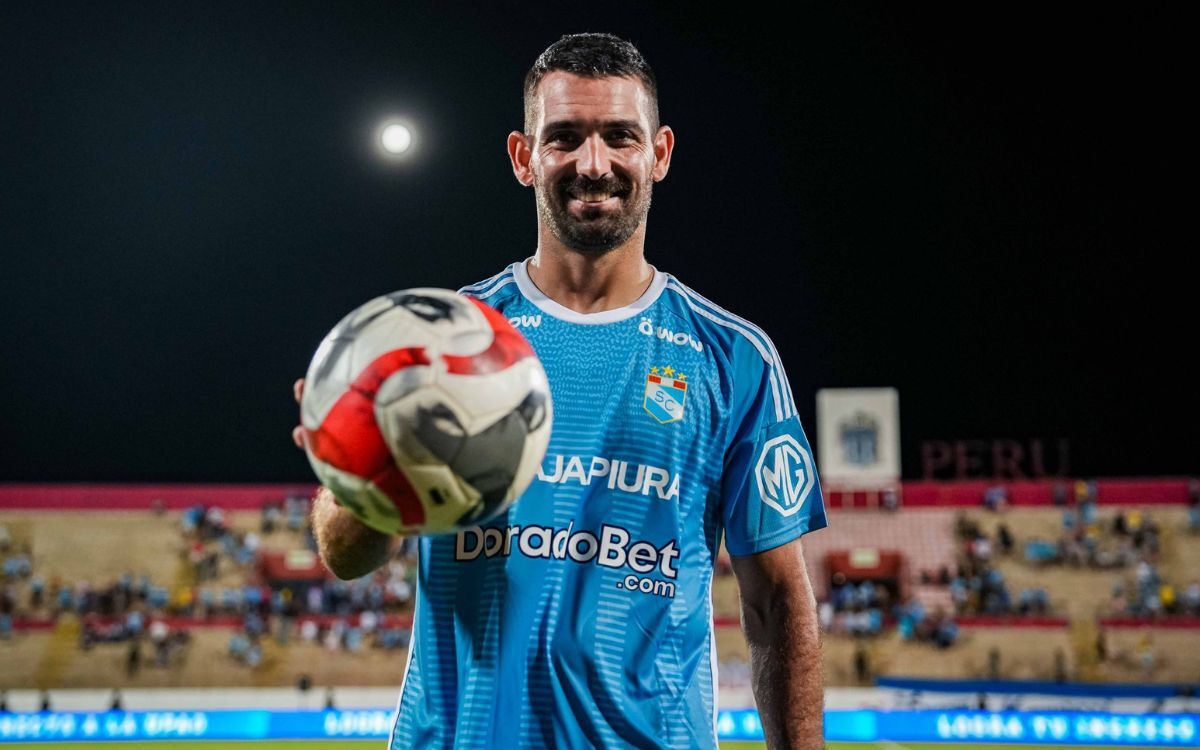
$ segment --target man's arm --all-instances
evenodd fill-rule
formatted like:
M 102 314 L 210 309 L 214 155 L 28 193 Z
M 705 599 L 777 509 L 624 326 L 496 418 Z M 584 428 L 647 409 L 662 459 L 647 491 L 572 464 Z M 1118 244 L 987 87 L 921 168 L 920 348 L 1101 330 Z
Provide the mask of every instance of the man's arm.
M 400 538 L 381 533 L 362 524 L 348 511 L 337 504 L 333 494 L 328 488 L 321 486 L 313 500 L 311 517 L 320 555 L 326 566 L 340 579 L 349 580 L 363 576 L 387 562 Z M 297 403 L 301 402 L 304 386 L 304 379 L 298 379 L 293 385 L 293 394 Z M 302 427 L 298 425 L 292 431 L 293 442 L 299 448 L 303 448 Z
M 741 621 L 750 648 L 752 685 L 768 745 L 773 750 L 812 750 L 823 748 L 823 682 L 815 599 L 801 552 L 800 540 L 796 539 L 779 547 L 751 555 L 730 557 L 741 595 Z

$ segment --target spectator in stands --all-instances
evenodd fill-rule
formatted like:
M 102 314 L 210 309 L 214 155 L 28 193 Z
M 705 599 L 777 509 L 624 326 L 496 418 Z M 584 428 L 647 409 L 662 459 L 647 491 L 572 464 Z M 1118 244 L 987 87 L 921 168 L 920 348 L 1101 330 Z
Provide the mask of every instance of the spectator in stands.
M 1062 553 L 1061 546 L 1041 539 L 1031 539 L 1025 542 L 1025 560 L 1034 565 L 1042 565 L 1057 562 L 1062 559 Z
M 929 638 L 938 648 L 948 648 L 956 641 L 958 633 L 958 625 L 939 608 L 931 618 L 929 630 Z
M 255 611 L 252 610 L 243 617 L 243 628 L 247 635 L 253 640 L 258 638 L 266 632 L 266 621 Z
M 6 583 L 0 591 L 0 613 L 14 614 L 16 611 L 16 605 L 17 601 L 14 587 Z
M 1169 615 L 1173 615 L 1177 613 L 1178 609 L 1178 603 L 1176 590 L 1173 584 L 1168 582 L 1160 585 L 1159 590 L 1159 598 L 1164 612 Z
M 961 614 L 967 611 L 969 604 L 969 592 L 966 580 L 961 575 L 956 577 L 952 580 L 949 588 L 952 602 L 954 603 L 956 613 Z
M 325 611 L 325 599 L 323 587 L 314 585 L 309 587 L 306 595 L 307 601 L 307 608 L 310 613 L 317 613 Z
M 983 499 L 983 506 L 990 511 L 997 512 L 1005 509 L 1008 504 L 1008 499 L 1007 488 L 1003 485 L 996 485 L 986 488 Z
M 1116 582 L 1113 587 L 1109 603 L 1110 610 L 1113 616 L 1121 616 L 1127 613 L 1130 608 L 1130 604 L 1125 591 L 1125 585 L 1121 582 Z
M 834 619 L 834 608 L 832 602 L 826 598 L 819 603 L 818 608 L 818 619 L 821 630 L 827 633 L 832 631 Z
M 55 597 L 56 601 L 56 608 L 55 617 L 57 617 L 59 612 L 71 610 L 74 606 L 74 599 L 72 589 L 66 585 L 56 584 L 57 588 Z
M 203 518 L 204 511 L 203 506 L 197 505 L 189 508 L 182 513 L 180 519 L 180 525 L 182 533 L 186 536 L 190 536 L 196 533 Z
M 236 632 L 231 636 L 228 647 L 228 652 L 230 656 L 238 662 L 245 663 L 245 659 L 250 647 L 250 641 L 248 636 L 243 632 Z
M 226 530 L 224 520 L 224 513 L 222 509 L 216 506 L 211 506 L 205 510 L 202 528 L 202 538 L 211 539 L 219 538 L 225 534 Z
M 375 644 L 376 647 L 385 649 L 404 648 L 408 646 L 411 639 L 411 631 L 405 628 L 395 627 L 397 628 L 384 628 L 379 630 L 376 635 Z M 722 672 L 722 680 L 724 676 Z
M 1015 543 L 1014 537 L 1006 523 L 1000 523 L 997 528 L 996 537 L 996 544 L 1003 556 L 1010 556 Z
M 344 642 L 344 647 L 347 651 L 356 652 L 362 649 L 364 642 L 364 634 L 361 628 L 348 624 L 345 630 L 343 638 Z
M 164 667 L 168 666 L 169 648 L 168 638 L 170 634 L 170 630 L 166 623 L 161 620 L 156 619 L 151 624 L 149 628 L 149 635 L 151 644 L 155 652 L 155 664 L 160 667 Z
M 1066 660 L 1066 655 L 1063 649 L 1060 647 L 1055 649 L 1054 654 L 1054 681 L 1060 683 L 1066 682 L 1068 678 L 1068 674 Z
M 1052 490 L 1052 502 L 1055 507 L 1064 507 L 1068 505 L 1069 499 L 1069 488 L 1065 482 L 1056 482 Z
M 282 519 L 282 511 L 279 503 L 269 502 L 262 507 L 261 530 L 262 534 L 267 535 L 273 534 Z
M 1189 481 L 1188 498 L 1188 528 L 1193 533 L 1200 533 L 1200 479 L 1193 478 Z
M 969 554 L 977 560 L 982 562 L 986 562 L 990 561 L 992 554 L 992 548 L 991 541 L 985 536 L 981 535 L 972 540 Z
M 1124 509 L 1117 511 L 1113 518 L 1112 531 L 1115 536 L 1123 537 L 1129 534 L 1129 520 L 1126 515 Z
M 1187 587 L 1184 592 L 1183 599 L 1183 611 L 1187 614 L 1194 616 L 1200 615 L 1200 580 L 1193 580 Z
M 0 554 L 7 553 L 11 547 L 12 543 L 12 539 L 11 534 L 8 528 L 4 523 L 0 523 Z
M 380 618 L 376 612 L 368 610 L 360 614 L 359 625 L 364 635 L 370 635 L 374 633 L 379 622 Z
M 1075 502 L 1078 504 L 1089 502 L 1095 503 L 1098 499 L 1098 488 L 1095 482 L 1081 479 L 1076 481 L 1075 486 Z
M 28 578 L 32 573 L 32 565 L 30 556 L 27 548 L 22 547 L 14 554 L 10 554 L 4 559 L 3 570 L 6 579 L 10 580 L 16 580 Z
M 95 597 L 89 581 L 83 580 L 76 584 L 74 599 L 74 603 L 76 614 L 81 616 L 86 613 L 92 611 L 95 607 Z
M 345 625 L 343 621 L 339 619 L 333 621 L 328 628 L 324 629 L 324 633 L 321 639 L 322 644 L 328 651 L 337 651 L 341 646 L 341 638 Z
M 1156 664 L 1156 658 L 1153 641 L 1151 633 L 1148 630 L 1142 634 L 1137 650 L 1138 661 L 1145 676 L 1149 676 Z
M 854 673 L 858 684 L 863 685 L 871 684 L 871 671 L 869 665 L 867 652 L 861 642 L 856 644 L 853 656 L 853 661 Z
M 43 601 L 46 596 L 46 579 L 41 576 L 35 576 L 29 579 L 29 606 L 30 610 L 41 610 Z
M 309 498 L 302 495 L 294 495 L 286 498 L 284 506 L 285 510 L 287 526 L 289 530 L 294 531 L 300 530 L 304 525 L 309 513 Z
M 141 638 L 131 639 L 126 661 L 126 675 L 131 678 L 135 676 L 139 670 L 141 663 Z
M 245 664 L 251 668 L 256 668 L 262 663 L 263 653 L 261 643 L 256 639 L 251 639 L 249 647 L 245 655 Z
M 1049 601 L 1047 592 L 1041 588 L 1028 588 L 1021 591 L 1018 600 L 1018 612 L 1023 615 L 1045 615 L 1049 608 Z

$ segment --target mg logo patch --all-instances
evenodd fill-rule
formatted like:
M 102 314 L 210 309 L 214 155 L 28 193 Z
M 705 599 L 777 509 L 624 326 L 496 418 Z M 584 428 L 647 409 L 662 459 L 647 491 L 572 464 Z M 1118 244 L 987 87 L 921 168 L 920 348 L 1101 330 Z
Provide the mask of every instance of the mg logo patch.
M 688 385 L 686 381 L 686 374 L 678 372 L 669 366 L 660 368 L 652 367 L 647 377 L 645 395 L 643 403 L 644 409 L 657 421 L 663 424 L 682 420 Z
M 816 476 L 811 455 L 792 435 L 783 434 L 768 440 L 763 447 L 755 467 L 755 476 L 761 499 L 784 516 L 790 516 L 799 511 L 815 486 Z

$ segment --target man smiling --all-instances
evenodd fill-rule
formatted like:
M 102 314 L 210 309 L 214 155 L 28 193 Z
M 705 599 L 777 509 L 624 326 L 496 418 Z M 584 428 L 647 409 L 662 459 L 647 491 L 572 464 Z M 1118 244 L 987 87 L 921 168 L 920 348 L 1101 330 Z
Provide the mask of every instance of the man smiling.
M 515 179 L 534 190 L 538 217 L 536 254 L 462 290 L 516 320 L 546 368 L 555 404 L 553 436 L 538 478 L 506 513 L 482 526 L 450 537 L 422 537 L 414 636 L 391 741 L 391 748 L 716 748 L 716 668 L 711 591 L 713 564 L 723 534 L 742 595 L 742 619 L 751 651 L 754 692 L 771 748 L 822 748 L 822 689 L 815 607 L 798 537 L 826 525 L 821 489 L 779 355 L 762 330 L 714 304 L 645 261 L 644 246 L 652 186 L 667 176 L 675 141 L 673 131 L 659 122 L 654 74 L 633 45 L 605 33 L 565 36 L 541 54 L 525 79 L 525 128 L 508 134 L 507 149 Z M 324 558 L 339 576 L 361 575 L 387 558 L 390 540 L 362 526 L 321 492 L 313 518 Z

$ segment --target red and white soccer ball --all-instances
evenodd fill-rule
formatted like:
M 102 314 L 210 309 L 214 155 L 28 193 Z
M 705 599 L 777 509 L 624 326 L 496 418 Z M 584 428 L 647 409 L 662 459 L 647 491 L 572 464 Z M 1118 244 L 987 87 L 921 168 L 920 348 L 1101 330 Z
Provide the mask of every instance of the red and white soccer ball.
M 543 367 L 527 341 L 498 312 L 476 300 L 442 289 L 409 289 L 372 299 L 345 317 L 321 342 L 308 370 L 300 409 L 305 448 L 318 479 L 364 524 L 389 534 L 427 534 L 451 532 L 480 523 L 502 512 L 528 487 L 543 459 L 549 441 L 552 417 L 550 390 Z

